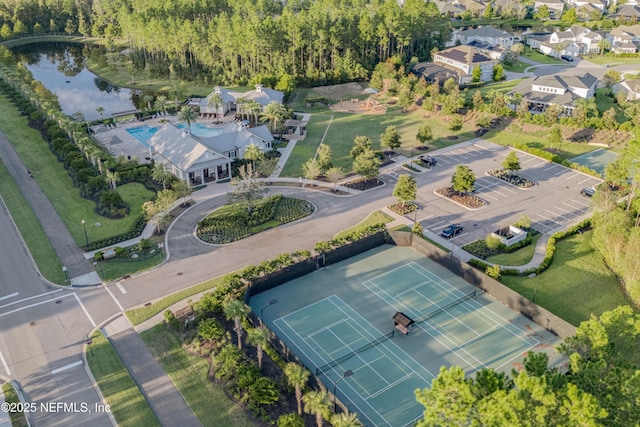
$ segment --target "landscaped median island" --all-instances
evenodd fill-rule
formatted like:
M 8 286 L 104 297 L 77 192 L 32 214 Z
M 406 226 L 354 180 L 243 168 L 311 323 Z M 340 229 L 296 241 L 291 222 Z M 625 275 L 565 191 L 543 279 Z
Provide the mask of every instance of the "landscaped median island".
M 198 224 L 197 234 L 200 239 L 208 243 L 217 244 L 230 243 L 307 216 L 314 212 L 314 206 L 310 202 L 300 199 L 285 197 L 281 195 L 274 195 L 258 202 L 250 211 L 240 204 L 227 205 L 215 211 Z
M 453 189 L 453 187 L 443 187 L 435 190 L 435 192 L 438 195 L 448 199 L 465 207 L 472 210 L 481 208 L 488 204 L 487 202 L 480 198 L 471 194 L 467 193 L 460 192 Z
M 504 169 L 494 169 L 487 172 L 486 171 L 487 175 L 500 179 L 519 188 L 524 189 L 530 188 L 536 185 L 536 183 L 528 179 L 518 175 L 512 173 L 508 170 Z
M 6 403 L 18 406 L 21 403 L 18 394 L 10 382 L 7 382 L 2 385 L 2 391 L 4 394 L 4 399 Z M 11 422 L 11 427 L 25 427 L 29 426 L 25 413 L 21 411 L 9 411 L 9 415 Z

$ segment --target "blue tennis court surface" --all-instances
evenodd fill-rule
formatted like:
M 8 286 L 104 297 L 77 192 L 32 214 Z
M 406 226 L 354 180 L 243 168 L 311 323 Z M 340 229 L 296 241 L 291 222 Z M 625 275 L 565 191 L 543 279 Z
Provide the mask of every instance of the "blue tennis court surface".
M 336 386 L 336 396 L 368 426 L 409 426 L 422 416 L 424 407 L 415 400 L 414 390 L 429 387 L 442 366 L 458 365 L 470 375 L 486 366 L 504 372 L 522 369 L 522 359 L 529 350 L 548 353 L 552 367 L 565 362 L 553 349 L 562 341 L 534 323 L 480 292 L 472 299 L 474 287 L 437 264 L 409 248 L 386 245 L 251 297 L 250 305 L 259 312 L 267 305 L 263 320 L 269 327 L 324 384 L 329 392 Z M 416 322 L 407 336 L 394 329 L 392 316 L 400 311 Z M 266 305 L 274 298 L 279 300 L 278 304 Z

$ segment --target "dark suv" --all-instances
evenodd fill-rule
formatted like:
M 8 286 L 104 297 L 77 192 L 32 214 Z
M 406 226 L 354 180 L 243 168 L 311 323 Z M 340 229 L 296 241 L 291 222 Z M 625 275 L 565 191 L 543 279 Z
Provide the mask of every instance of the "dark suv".
M 567 55 L 563 55 L 562 54 L 561 59 L 568 62 L 572 62 L 574 61 L 573 57 Z
M 426 155 L 422 155 L 418 157 L 418 159 L 431 166 L 435 166 L 437 164 L 437 160 L 434 158 L 430 156 Z
M 461 225 L 457 224 L 451 224 L 441 231 L 441 236 L 447 238 L 452 238 L 459 234 L 463 231 L 463 227 Z
M 580 193 L 583 196 L 587 197 L 591 197 L 594 195 L 595 191 L 594 189 L 590 188 L 583 188 Z

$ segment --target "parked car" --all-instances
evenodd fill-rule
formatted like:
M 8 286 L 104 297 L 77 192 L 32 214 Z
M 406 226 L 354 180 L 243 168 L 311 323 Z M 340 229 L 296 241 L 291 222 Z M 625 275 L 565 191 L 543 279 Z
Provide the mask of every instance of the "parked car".
M 437 160 L 434 158 L 430 156 L 426 155 L 422 155 L 418 157 L 418 158 L 424 162 L 432 166 L 434 166 L 437 164 Z
M 562 54 L 561 59 L 568 62 L 572 62 L 574 61 L 573 57 L 567 55 L 563 55 Z
M 591 197 L 594 195 L 595 191 L 593 188 L 583 188 L 580 192 L 581 195 L 587 197 Z
M 441 236 L 447 238 L 452 238 L 459 234 L 463 231 L 463 227 L 461 225 L 457 224 L 451 224 L 441 231 Z

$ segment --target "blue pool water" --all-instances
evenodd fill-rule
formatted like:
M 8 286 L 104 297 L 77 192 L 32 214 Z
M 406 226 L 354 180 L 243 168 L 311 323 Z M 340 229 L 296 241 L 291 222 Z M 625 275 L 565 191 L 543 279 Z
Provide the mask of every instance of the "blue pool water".
M 128 129 L 127 128 L 127 132 L 137 139 L 139 141 L 147 148 L 148 148 L 147 142 L 159 129 L 146 125 L 137 127 Z
M 203 138 L 207 138 L 216 136 L 222 133 L 222 129 L 212 128 L 209 127 L 200 123 L 191 123 L 191 133 L 196 136 Z M 187 123 L 180 123 L 176 125 L 177 128 L 184 129 L 188 128 Z
M 126 131 L 139 141 L 147 148 L 149 148 L 147 142 L 159 129 L 148 125 L 144 125 L 128 129 Z M 199 123 L 191 123 L 191 133 L 196 136 L 203 138 L 207 138 L 216 136 L 222 133 L 222 129 L 211 128 Z M 187 125 L 184 123 L 180 123 L 175 126 L 181 129 L 186 129 Z

